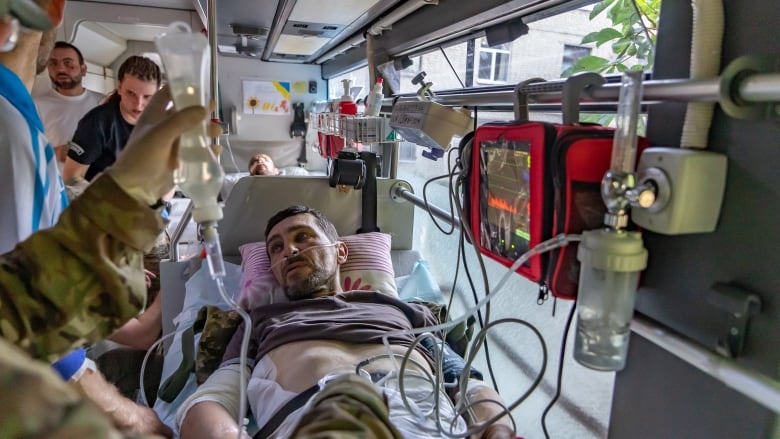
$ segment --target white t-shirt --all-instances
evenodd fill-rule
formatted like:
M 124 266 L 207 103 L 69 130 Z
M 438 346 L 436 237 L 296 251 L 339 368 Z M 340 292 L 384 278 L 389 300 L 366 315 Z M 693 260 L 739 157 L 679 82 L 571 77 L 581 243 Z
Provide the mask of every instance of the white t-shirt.
M 64 186 L 54 158 L 54 151 L 42 131 L 43 127 L 31 98 L 25 86 L 18 77 L 5 67 L 0 65 L 0 155 L 0 174 L 3 180 L 3 189 L 0 193 L 0 253 L 8 252 L 19 242 L 27 238 L 36 231 L 53 226 L 67 203 Z
M 79 122 L 86 113 L 97 106 L 103 98 L 103 94 L 86 89 L 80 96 L 65 96 L 50 88 L 44 93 L 33 98 L 44 124 L 45 132 L 52 145 L 56 147 L 67 143 L 71 140 Z

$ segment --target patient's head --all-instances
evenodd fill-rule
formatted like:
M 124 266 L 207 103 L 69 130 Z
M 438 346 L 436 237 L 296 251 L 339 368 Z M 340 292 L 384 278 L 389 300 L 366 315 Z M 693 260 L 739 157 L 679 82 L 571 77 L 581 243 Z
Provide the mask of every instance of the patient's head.
M 275 165 L 271 157 L 266 154 L 261 153 L 255 155 L 250 159 L 249 164 L 249 171 L 250 175 L 279 175 L 280 171 Z
M 273 275 L 290 300 L 295 300 L 337 294 L 341 292 L 339 277 L 339 266 L 347 260 L 347 245 L 338 240 L 338 235 L 334 225 L 319 211 L 305 206 L 292 206 L 279 212 L 270 218 L 266 230 L 266 245 Z

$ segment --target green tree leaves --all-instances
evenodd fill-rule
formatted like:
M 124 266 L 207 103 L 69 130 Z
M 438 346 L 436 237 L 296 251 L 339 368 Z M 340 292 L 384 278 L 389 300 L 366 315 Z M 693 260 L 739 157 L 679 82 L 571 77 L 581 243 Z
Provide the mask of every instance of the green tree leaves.
M 561 77 L 567 77 L 577 72 L 620 73 L 629 70 L 651 70 L 654 60 L 654 49 L 657 30 L 657 24 L 661 0 L 603 0 L 594 5 L 589 16 L 591 20 L 605 13 L 611 23 L 611 27 L 607 27 L 595 32 L 590 33 L 583 37 L 581 44 L 595 44 L 596 48 L 610 43 L 612 52 L 616 55 L 613 60 L 594 55 L 590 55 L 579 59 L 574 65 L 563 72 Z

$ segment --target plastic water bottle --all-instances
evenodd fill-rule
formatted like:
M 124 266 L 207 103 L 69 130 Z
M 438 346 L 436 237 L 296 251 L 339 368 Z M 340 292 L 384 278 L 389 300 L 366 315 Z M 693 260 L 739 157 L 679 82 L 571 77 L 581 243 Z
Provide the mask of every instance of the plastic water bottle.
M 367 104 L 365 112 L 366 116 L 378 116 L 381 110 L 382 102 L 384 97 L 383 92 L 383 79 L 379 77 L 376 82 L 372 90 L 367 99 Z

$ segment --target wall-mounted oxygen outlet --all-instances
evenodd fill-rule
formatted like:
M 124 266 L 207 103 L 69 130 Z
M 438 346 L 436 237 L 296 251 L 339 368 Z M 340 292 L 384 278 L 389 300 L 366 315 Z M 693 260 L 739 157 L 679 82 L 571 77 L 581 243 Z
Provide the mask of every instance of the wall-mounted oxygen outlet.
M 645 229 L 658 233 L 670 235 L 711 232 L 715 230 L 720 212 L 726 181 L 727 159 L 725 155 L 709 151 L 676 148 L 655 147 L 646 149 L 642 154 L 637 172 L 640 185 L 647 183 L 655 187 L 655 201 L 646 208 L 632 207 L 631 216 L 634 222 Z

